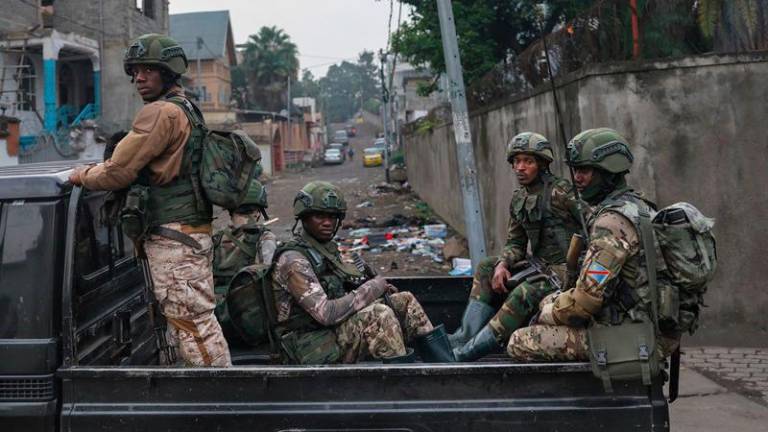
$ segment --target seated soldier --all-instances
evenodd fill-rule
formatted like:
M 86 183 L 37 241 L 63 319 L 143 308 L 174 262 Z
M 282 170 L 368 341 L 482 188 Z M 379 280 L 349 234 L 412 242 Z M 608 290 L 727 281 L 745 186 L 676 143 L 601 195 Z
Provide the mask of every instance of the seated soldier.
M 294 238 L 278 249 L 275 255 L 275 265 L 272 277 L 277 319 L 276 334 L 280 341 L 282 353 L 290 363 L 299 364 L 353 363 L 371 358 L 392 362 L 413 362 L 413 350 L 406 350 L 406 342 L 413 341 L 423 361 L 453 361 L 443 325 L 435 328 L 414 296 L 407 292 L 400 293 L 383 278 L 378 276 L 366 281 L 361 271 L 354 266 L 342 261 L 337 244 L 332 241 L 344 218 L 347 207 L 341 191 L 331 183 L 316 181 L 304 186 L 294 200 L 294 214 L 302 228 L 300 232 L 294 232 Z
M 270 264 L 277 246 L 276 236 L 259 221 L 263 216 L 266 220 L 267 196 L 266 189 L 259 181 L 253 180 L 242 205 L 235 210 L 230 212 L 231 220 L 230 226 L 216 233 L 213 238 L 214 249 L 213 270 L 216 296 L 219 297 L 225 294 L 228 285 L 234 275 L 246 266 L 256 264 Z

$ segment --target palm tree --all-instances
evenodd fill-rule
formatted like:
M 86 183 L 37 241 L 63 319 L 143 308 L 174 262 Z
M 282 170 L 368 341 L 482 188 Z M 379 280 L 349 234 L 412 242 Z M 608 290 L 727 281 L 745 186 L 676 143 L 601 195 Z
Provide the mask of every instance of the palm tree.
M 248 100 L 252 106 L 260 109 L 272 111 L 279 111 L 286 107 L 286 89 L 288 77 L 295 81 L 299 66 L 297 46 L 291 42 L 290 37 L 280 29 L 274 26 L 270 27 L 265 26 L 260 29 L 258 33 L 250 36 L 244 47 L 244 60 L 242 66 L 248 90 Z
M 713 39 L 716 51 L 727 52 L 734 51 L 759 50 L 768 49 L 768 0 L 696 0 L 696 6 L 699 23 L 702 32 L 705 36 Z

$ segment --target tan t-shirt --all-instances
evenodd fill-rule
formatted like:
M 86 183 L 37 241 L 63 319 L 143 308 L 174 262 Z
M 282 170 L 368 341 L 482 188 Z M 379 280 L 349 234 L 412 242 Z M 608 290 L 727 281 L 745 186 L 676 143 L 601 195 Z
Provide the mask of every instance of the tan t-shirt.
M 118 190 L 127 187 L 135 181 L 139 172 L 145 167 L 149 167 L 150 183 L 158 185 L 166 184 L 174 179 L 180 171 L 185 145 L 191 132 L 191 126 L 187 117 L 182 108 L 170 102 L 160 100 L 144 105 L 135 118 L 131 130 L 117 145 L 111 159 L 86 168 L 81 174 L 82 183 L 89 190 Z M 184 94 L 180 88 L 176 87 L 171 92 Z

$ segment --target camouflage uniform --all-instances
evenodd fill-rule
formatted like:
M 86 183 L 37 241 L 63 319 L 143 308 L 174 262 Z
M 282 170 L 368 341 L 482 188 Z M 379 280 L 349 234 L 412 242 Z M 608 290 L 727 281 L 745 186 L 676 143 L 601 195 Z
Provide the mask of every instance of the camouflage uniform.
M 607 186 L 599 186 L 608 193 L 585 189 L 584 198 L 599 201 L 589 219 L 590 239 L 576 286 L 556 296 L 545 299 L 541 306 L 542 311 L 537 325 L 515 331 L 511 337 L 507 351 L 512 358 L 521 361 L 587 360 L 586 324 L 606 326 L 617 325 L 628 320 L 635 322 L 650 320 L 648 281 L 645 253 L 641 240 L 639 215 L 641 211 L 652 214 L 654 208 L 640 196 L 629 189 L 624 182 L 624 174 L 630 169 L 632 157 L 625 140 L 614 131 L 606 129 L 587 130 L 576 136 L 569 145 L 574 154 L 571 158 L 575 165 L 580 166 L 579 161 L 588 160 L 587 165 L 595 167 L 596 174 L 611 179 Z M 614 151 L 601 159 L 581 156 L 592 147 L 600 147 Z M 676 346 L 674 339 L 668 340 L 661 338 L 658 343 L 663 354 Z M 659 277 L 663 277 L 664 267 L 662 259 L 657 266 Z
M 517 154 L 532 154 L 541 162 L 539 174 L 535 181 L 516 190 L 511 201 L 506 243 L 501 255 L 486 258 L 480 262 L 474 276 L 469 305 L 462 321 L 462 329 L 450 337 L 457 348 L 454 353 L 459 361 L 470 361 L 485 354 L 487 350 L 503 346 L 513 331 L 524 325 L 536 311 L 539 303 L 546 295 L 556 289 L 547 279 L 532 282 L 524 281 L 505 296 L 493 290 L 491 284 L 496 266 L 502 262 L 513 275 L 515 265 L 525 259 L 529 245 L 533 256 L 541 259 L 561 280 L 565 280 L 565 258 L 571 236 L 580 230 L 578 214 L 579 210 L 571 184 L 549 173 L 544 165 L 554 160 L 550 143 L 541 135 L 525 132 L 514 137 L 507 148 L 508 160 L 511 164 Z M 458 335 L 467 328 L 467 333 L 482 332 L 477 326 L 482 315 L 491 316 L 487 324 L 495 342 L 482 344 L 483 348 L 476 348 L 467 341 L 466 346 Z
M 304 230 L 276 251 L 272 280 L 277 326 L 275 332 L 280 341 L 283 353 L 291 363 L 316 364 L 341 362 L 352 363 L 368 358 L 389 359 L 407 356 L 405 342 L 430 334 L 434 329 L 421 306 L 411 294 L 406 292 L 384 295 L 393 288 L 382 277 L 376 277 L 366 281 L 360 270 L 342 261 L 337 245 L 332 241 L 321 243 Z M 346 204 L 339 189 L 326 182 L 312 182 L 304 187 L 294 201 L 294 214 L 298 219 L 316 211 L 337 216 L 340 223 L 346 211 Z
M 185 238 L 187 243 L 156 234 L 147 235 L 143 244 L 153 280 L 155 293 L 162 312 L 170 325 L 168 330 L 171 342 L 186 363 L 199 366 L 227 366 L 231 364 L 228 346 L 214 313 L 214 296 L 211 266 L 212 254 L 211 231 L 212 209 L 210 203 L 193 192 L 190 141 L 200 139 L 202 130 L 192 127 L 191 114 L 184 109 L 186 98 L 179 84 L 169 84 L 157 100 L 147 102 L 137 115 L 130 131 L 116 146 L 110 158 L 102 163 L 78 169 L 73 176 L 85 187 L 92 190 L 117 190 L 142 186 L 148 190 L 146 223 L 152 233 L 159 233 L 158 228 Z M 142 36 L 132 42 L 124 60 L 125 72 L 131 76 L 133 65 L 155 66 L 179 78 L 186 70 L 187 61 L 182 49 L 176 42 L 165 36 L 151 34 Z M 187 245 L 195 242 L 195 247 Z
M 216 233 L 213 238 L 214 249 L 213 270 L 217 300 L 225 294 L 231 279 L 239 271 L 248 265 L 261 264 L 271 264 L 277 245 L 276 236 L 269 229 L 259 222 L 261 216 L 266 215 L 265 209 L 267 206 L 266 191 L 259 181 L 253 180 L 249 192 L 241 207 L 230 213 L 232 223 L 226 228 Z M 251 189 L 257 192 L 251 194 Z

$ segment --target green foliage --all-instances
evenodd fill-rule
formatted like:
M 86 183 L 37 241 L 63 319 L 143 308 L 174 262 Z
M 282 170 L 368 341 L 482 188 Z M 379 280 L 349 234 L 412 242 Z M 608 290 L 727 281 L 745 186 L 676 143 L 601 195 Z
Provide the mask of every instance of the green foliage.
M 366 107 L 378 110 L 377 101 L 371 102 L 372 99 L 376 100 L 380 94 L 380 88 L 378 82 L 378 68 L 374 62 L 374 52 L 364 51 L 359 55 L 357 63 L 345 62 L 329 67 L 327 75 L 319 80 L 320 94 L 321 103 L 327 119 L 331 122 L 345 122 L 361 109 Z
M 399 164 L 405 164 L 405 154 L 403 150 L 402 149 L 392 153 L 392 154 L 391 158 L 390 156 L 390 163 L 394 165 Z
M 428 117 L 423 117 L 417 121 L 415 133 L 421 135 L 429 133 L 433 130 L 436 125 L 434 121 Z
M 593 0 L 553 0 L 538 2 L 527 0 L 453 0 L 453 9 L 465 82 L 468 86 L 482 77 L 498 64 L 512 60 L 532 42 L 538 38 L 542 27 L 547 31 L 581 13 L 593 4 Z M 414 65 L 429 68 L 438 73 L 445 70 L 436 1 L 412 0 L 401 1 L 412 7 L 409 20 L 392 37 L 392 46 L 405 60 Z M 435 84 L 420 89 L 423 94 L 428 94 L 436 89 Z M 542 10 L 539 4 L 546 5 Z
M 285 108 L 287 102 L 286 95 L 288 76 L 295 80 L 298 70 L 298 49 L 286 33 L 274 26 L 270 27 L 263 26 L 257 34 L 250 35 L 243 53 L 243 61 L 237 72 L 233 72 L 233 79 L 241 80 L 240 73 L 246 84 L 247 90 L 247 106 L 251 108 L 273 111 L 279 111 Z
M 378 115 L 380 111 L 380 108 L 382 104 L 381 100 L 376 98 L 369 98 L 364 104 L 363 109 L 371 113 Z
M 714 36 L 715 30 L 719 23 L 722 5 L 723 0 L 700 0 L 698 3 L 698 21 L 702 32 L 705 36 L 710 38 Z

